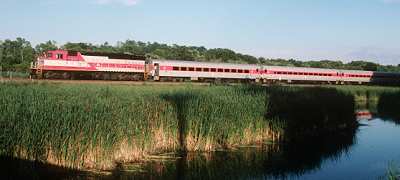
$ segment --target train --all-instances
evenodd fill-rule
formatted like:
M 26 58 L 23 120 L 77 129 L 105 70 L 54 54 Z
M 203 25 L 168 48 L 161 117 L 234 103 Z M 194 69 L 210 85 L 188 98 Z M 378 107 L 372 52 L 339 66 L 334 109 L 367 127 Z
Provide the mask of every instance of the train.
M 183 82 L 187 81 L 204 82 L 224 82 L 257 83 L 267 84 L 280 83 L 299 83 L 310 84 L 314 83 L 331 84 L 400 84 L 400 73 L 393 73 L 369 71 L 315 68 L 303 67 L 270 66 L 258 64 L 238 64 L 226 63 L 204 62 L 178 60 L 156 59 L 147 59 L 143 56 L 139 56 L 127 54 L 104 53 L 94 52 L 83 52 L 63 50 L 52 50 L 44 53 L 31 65 L 31 75 L 33 78 L 56 79 L 79 79 L 102 80 L 146 81 L 166 81 Z

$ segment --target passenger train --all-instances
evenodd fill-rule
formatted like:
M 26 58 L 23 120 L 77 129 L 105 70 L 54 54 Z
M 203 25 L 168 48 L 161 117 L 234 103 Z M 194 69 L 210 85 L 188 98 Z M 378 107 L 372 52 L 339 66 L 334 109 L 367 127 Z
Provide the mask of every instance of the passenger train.
M 269 66 L 254 64 L 239 64 L 219 63 L 153 59 L 147 60 L 142 56 L 137 56 L 122 54 L 100 53 L 86 53 L 62 50 L 52 50 L 42 55 L 31 65 L 31 75 L 36 78 L 57 79 L 78 79 L 111 80 L 148 81 L 148 80 L 161 81 L 187 81 L 210 82 L 244 82 L 267 83 L 318 83 L 341 84 L 400 84 L 400 73 L 390 73 L 367 71 L 312 68 L 273 66 Z

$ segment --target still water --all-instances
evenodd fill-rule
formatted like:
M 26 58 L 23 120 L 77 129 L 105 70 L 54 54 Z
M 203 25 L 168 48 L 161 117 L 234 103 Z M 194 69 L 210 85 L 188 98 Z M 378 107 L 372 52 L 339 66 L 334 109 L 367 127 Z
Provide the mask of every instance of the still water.
M 322 163 L 320 167 L 305 173 L 302 175 L 293 179 L 378 179 L 383 176 L 388 168 L 390 162 L 400 162 L 400 126 L 390 121 L 384 121 L 378 118 L 375 118 L 369 121 L 365 120 L 359 121 L 365 125 L 358 128 L 355 139 L 355 143 L 351 146 L 347 152 L 341 154 L 341 156 L 336 159 L 327 159 Z
M 202 154 L 188 154 L 185 158 L 181 158 L 176 160 L 164 160 L 164 162 L 155 161 L 148 163 L 141 173 L 123 172 L 113 174 L 115 178 L 126 178 L 133 177 L 141 179 L 258 179 L 373 179 L 383 179 L 390 163 L 400 162 L 400 125 L 396 125 L 393 121 L 376 118 L 360 120 L 361 125 L 356 131 L 337 134 L 330 134 L 325 136 L 312 138 L 301 143 L 281 146 L 271 145 L 265 145 L 265 147 L 249 147 L 241 148 L 233 152 L 221 152 Z
M 137 164 L 122 164 L 114 171 L 102 173 L 96 173 L 80 172 L 24 162 L 2 160 L 2 171 L 1 175 L 7 179 L 25 178 L 48 179 L 153 179 L 336 179 L 380 179 L 384 177 L 390 163 L 396 163 L 400 166 L 400 124 L 390 120 L 377 117 L 358 121 L 363 125 L 350 132 L 342 132 L 335 134 L 328 134 L 308 139 L 301 142 L 282 145 L 270 144 L 254 147 L 242 147 L 234 151 L 228 152 L 200 153 L 181 155 L 167 154 L 155 157 L 147 163 Z

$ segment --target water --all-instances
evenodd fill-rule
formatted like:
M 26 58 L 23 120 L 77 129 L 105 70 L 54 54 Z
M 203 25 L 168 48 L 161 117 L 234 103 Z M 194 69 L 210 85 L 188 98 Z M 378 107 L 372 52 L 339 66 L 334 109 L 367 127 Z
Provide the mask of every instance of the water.
M 296 179 L 376 179 L 384 176 L 389 164 L 389 162 L 394 161 L 400 162 L 400 141 L 397 140 L 400 138 L 400 127 L 393 122 L 387 121 L 377 118 L 370 121 L 360 121 L 368 126 L 361 126 L 356 135 L 356 143 L 352 145 L 349 151 L 345 153 L 335 160 L 328 160 L 324 162 L 319 170 L 306 173 Z
M 48 165 L 34 163 L 27 161 L 19 161 L 7 159 L 2 159 L 1 177 L 10 178 L 65 179 L 85 179 L 89 178 L 112 179 L 336 179 L 375 179 L 384 178 L 390 162 L 397 162 L 400 167 L 400 125 L 389 119 L 382 119 L 377 116 L 369 120 L 360 120 L 361 125 L 357 130 L 346 132 L 340 132 L 313 137 L 300 142 L 281 145 L 269 144 L 253 147 L 243 147 L 231 152 L 197 153 L 182 155 L 167 154 L 153 159 L 146 163 L 138 164 L 120 164 L 114 171 L 98 173 L 82 172 L 54 167 Z

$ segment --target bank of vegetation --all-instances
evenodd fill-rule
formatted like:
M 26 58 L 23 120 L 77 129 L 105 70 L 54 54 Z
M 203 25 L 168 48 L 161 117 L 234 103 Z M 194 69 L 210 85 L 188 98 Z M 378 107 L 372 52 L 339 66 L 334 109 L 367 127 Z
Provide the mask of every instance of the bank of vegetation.
M 99 169 L 112 169 L 119 163 L 145 160 L 150 155 L 166 152 L 180 152 L 228 150 L 244 145 L 295 140 L 304 135 L 311 138 L 326 130 L 344 130 L 354 126 L 354 98 L 350 95 L 332 88 L 292 87 L 226 86 L 152 86 L 104 85 L 60 84 L 8 82 L 0 84 L 0 156 L 39 161 L 61 166 L 82 169 L 94 168 Z
M 363 60 L 356 60 L 348 63 L 344 63 L 339 60 L 302 61 L 291 59 L 283 59 L 279 58 L 275 59 L 260 57 L 255 57 L 250 55 L 239 53 L 229 49 L 221 48 L 206 48 L 202 46 L 197 46 L 171 45 L 154 42 L 144 42 L 132 40 L 121 41 L 113 45 L 106 42 L 102 44 L 96 44 L 77 42 L 79 43 L 72 43 L 68 42 L 64 44 L 58 44 L 54 41 L 49 41 L 37 44 L 34 48 L 28 40 L 21 38 L 13 40 L 8 39 L 0 40 L 0 65 L 3 71 L 28 71 L 30 62 L 34 60 L 36 56 L 48 50 L 52 50 L 60 48 L 62 49 L 86 52 L 128 53 L 127 54 L 143 55 L 148 58 L 157 59 L 170 59 L 196 61 L 219 62 L 254 64 L 274 65 L 285 66 L 305 67 L 326 68 L 364 70 L 391 72 L 400 72 L 400 66 L 392 65 L 383 65 Z
M 43 161 L 58 165 L 76 168 L 89 168 L 108 169 L 113 167 L 116 162 L 124 162 L 140 160 L 151 154 L 167 151 L 209 151 L 232 148 L 236 145 L 256 143 L 273 138 L 277 134 L 271 131 L 269 122 L 264 119 L 265 97 L 264 93 L 257 91 L 251 91 L 246 87 L 235 88 L 225 87 L 215 87 L 209 88 L 185 86 L 176 87 L 144 86 L 132 87 L 126 86 L 89 85 L 19 84 L 7 83 L 0 86 L 0 115 L 1 119 L 0 146 L 0 154 L 4 156 L 12 156 L 24 159 Z

